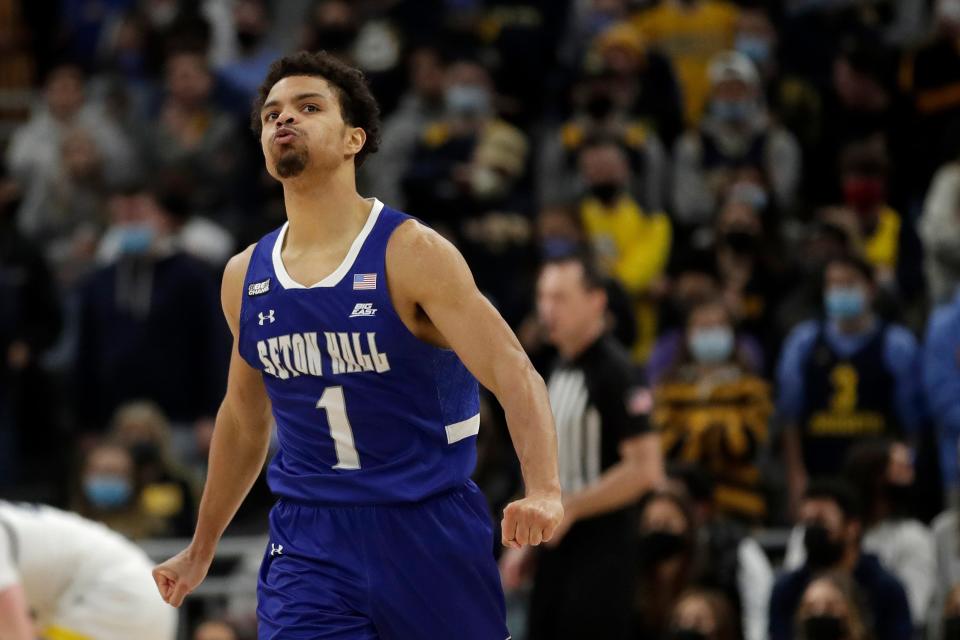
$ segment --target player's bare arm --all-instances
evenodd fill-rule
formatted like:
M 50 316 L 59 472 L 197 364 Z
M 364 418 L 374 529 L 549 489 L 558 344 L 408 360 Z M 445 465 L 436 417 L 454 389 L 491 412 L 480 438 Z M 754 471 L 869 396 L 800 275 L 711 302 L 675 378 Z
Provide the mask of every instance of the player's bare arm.
M 0 591 L 0 640 L 35 640 L 37 634 L 29 613 L 29 609 L 23 589 L 18 583 Z
M 493 393 L 504 408 L 510 432 L 521 465 L 526 491 L 525 497 L 505 507 L 502 526 L 503 544 L 509 546 L 537 545 L 550 539 L 563 517 L 558 474 L 556 433 L 545 384 L 530 362 L 513 332 L 493 306 L 478 290 L 466 262 L 454 247 L 437 233 L 413 221 L 407 221 L 395 231 L 388 244 L 386 256 L 391 297 L 403 321 L 419 338 L 440 346 L 452 348 L 479 382 Z
M 200 506 L 196 532 L 189 547 L 154 570 L 154 578 L 165 601 L 178 608 L 186 596 L 202 582 L 210 566 L 219 540 L 258 476 L 265 462 L 270 438 L 270 405 L 260 373 L 252 368 L 240 357 L 237 345 L 240 309 L 243 289 L 243 281 L 252 252 L 252 247 L 231 258 L 225 270 L 221 295 L 224 313 L 234 338 L 225 397 L 218 412 L 210 453 L 208 474 Z

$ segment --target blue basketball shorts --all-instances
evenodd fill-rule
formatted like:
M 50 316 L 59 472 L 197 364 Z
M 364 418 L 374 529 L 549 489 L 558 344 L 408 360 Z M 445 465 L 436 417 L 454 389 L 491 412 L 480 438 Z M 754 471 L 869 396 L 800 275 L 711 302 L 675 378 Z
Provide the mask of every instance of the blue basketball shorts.
M 493 529 L 484 496 L 472 481 L 462 487 L 413 504 L 366 506 L 310 505 L 280 499 L 270 513 L 270 538 L 258 578 L 258 640 L 504 640 L 510 637 L 505 624 L 505 603 L 497 567 L 493 555 Z

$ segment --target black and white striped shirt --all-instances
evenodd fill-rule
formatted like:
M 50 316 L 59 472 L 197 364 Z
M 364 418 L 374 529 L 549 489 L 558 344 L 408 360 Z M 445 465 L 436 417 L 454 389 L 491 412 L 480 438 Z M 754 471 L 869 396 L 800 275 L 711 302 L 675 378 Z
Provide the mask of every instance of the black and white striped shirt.
M 561 488 L 565 494 L 577 492 L 594 483 L 604 471 L 619 460 L 619 444 L 623 439 L 650 431 L 646 413 L 634 403 L 631 411 L 631 398 L 638 390 L 636 376 L 626 350 L 610 336 L 605 335 L 572 360 L 558 362 L 548 379 L 548 391 L 557 429 Z

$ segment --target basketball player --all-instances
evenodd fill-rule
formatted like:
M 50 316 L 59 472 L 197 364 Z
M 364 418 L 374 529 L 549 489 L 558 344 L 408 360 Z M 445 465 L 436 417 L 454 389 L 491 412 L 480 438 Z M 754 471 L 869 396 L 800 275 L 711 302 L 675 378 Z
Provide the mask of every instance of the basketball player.
M 196 533 L 188 548 L 153 571 L 162 596 L 175 607 L 205 578 L 218 540 L 261 469 L 268 448 L 271 410 L 278 429 L 279 451 L 267 474 L 278 500 L 270 515 L 270 540 L 258 581 L 259 639 L 503 640 L 508 637 L 502 591 L 492 552 L 492 529 L 483 495 L 469 479 L 475 463 L 475 436 L 479 426 L 477 380 L 492 391 L 504 407 L 525 480 L 526 497 L 506 507 L 502 524 L 502 544 L 516 548 L 548 541 L 562 518 L 555 432 L 545 387 L 505 322 L 479 292 L 462 257 L 446 240 L 408 216 L 356 193 L 355 166 L 377 148 L 378 110 L 360 72 L 327 55 L 299 53 L 274 62 L 259 94 L 254 119 L 269 173 L 283 184 L 288 222 L 231 260 L 224 275 L 222 302 L 235 340 L 226 396 L 218 415 Z
M 77 515 L 47 507 L 0 502 L 0 640 L 106 640 L 173 640 L 176 636 L 176 615 L 157 595 L 151 577 L 151 562 L 139 548 L 105 526 L 84 519 Z

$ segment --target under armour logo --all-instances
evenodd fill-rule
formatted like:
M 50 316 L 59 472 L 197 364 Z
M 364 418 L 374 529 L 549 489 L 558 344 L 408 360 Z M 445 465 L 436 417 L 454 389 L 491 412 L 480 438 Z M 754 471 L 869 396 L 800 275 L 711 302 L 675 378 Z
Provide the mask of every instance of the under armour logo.
M 269 323 L 273 323 L 275 321 L 274 310 L 271 308 L 267 314 L 262 313 L 261 311 L 258 315 L 259 321 L 259 325 L 263 326 L 265 321 L 269 321 Z
M 271 557 L 278 556 L 283 556 L 283 546 L 279 545 L 271 544 L 271 548 L 270 555 Z

